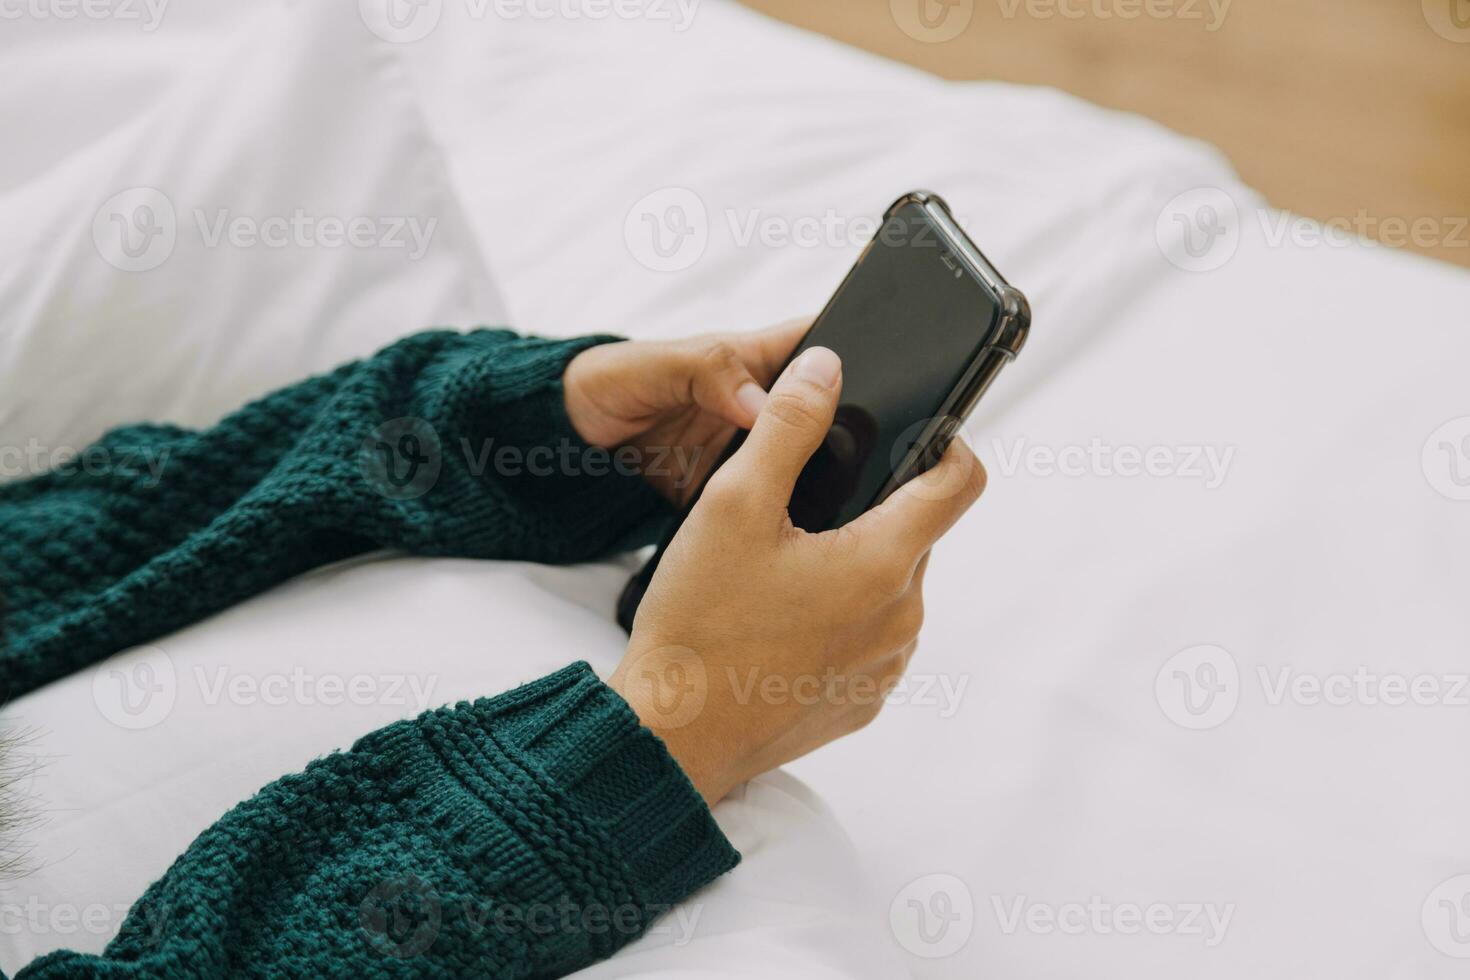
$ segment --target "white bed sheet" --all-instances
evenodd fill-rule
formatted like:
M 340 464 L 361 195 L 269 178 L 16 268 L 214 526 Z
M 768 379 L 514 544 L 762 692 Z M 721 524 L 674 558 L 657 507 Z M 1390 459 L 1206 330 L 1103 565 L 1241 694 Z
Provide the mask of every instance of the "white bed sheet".
M 1430 440 L 1443 424 L 1470 415 L 1470 275 L 1370 245 L 1295 245 L 1216 152 L 1139 119 L 1099 110 L 1054 92 L 1003 85 L 946 83 L 716 2 L 681 36 L 655 23 L 610 25 L 509 23 L 493 31 L 452 30 L 419 66 L 432 117 L 519 323 L 556 332 L 608 326 L 646 337 L 761 323 L 820 306 L 856 254 L 857 242 L 814 247 L 741 244 L 753 220 L 775 219 L 777 230 L 867 218 L 911 186 L 936 188 L 1036 310 L 1031 344 L 966 429 L 993 477 L 986 499 L 935 553 L 916 683 L 870 730 L 790 767 L 832 804 L 875 879 L 880 916 L 915 976 L 1449 977 L 1463 968 L 1450 927 L 1470 928 L 1470 906 L 1455 907 L 1470 860 L 1463 822 L 1470 796 L 1457 753 L 1470 725 L 1462 691 L 1470 515 L 1448 466 L 1470 467 L 1465 421 Z M 1234 715 L 1208 731 L 1182 728 L 1181 687 L 1156 693 L 1156 678 L 1176 653 L 1221 646 L 1238 668 Z M 1271 702 L 1286 670 L 1337 686 L 1359 669 L 1440 686 L 1431 706 Z M 1159 446 L 1168 476 L 1046 475 L 1045 450 Z M 705 250 L 688 268 L 664 273 L 636 223 L 672 202 L 705 219 Z M 1214 250 L 1191 262 L 1172 216 L 1224 196 L 1236 219 Z M 920 936 L 911 899 L 960 918 Z M 1176 919 L 1157 936 L 1128 918 L 1156 904 Z M 1078 930 L 1071 905 L 1107 906 Z M 1194 671 L 1206 650 L 1169 666 Z M 503 132 L 538 134 L 505 146 Z
M 868 730 L 791 767 L 826 807 L 787 776 L 772 776 L 718 811 L 747 863 L 697 898 L 701 923 L 687 936 L 671 926 L 590 972 L 611 975 L 794 975 L 956 977 L 1454 977 L 1462 972 L 1470 850 L 1463 828 L 1470 797 L 1460 758 L 1470 716 L 1449 691 L 1465 667 L 1470 504 L 1456 498 L 1461 428 L 1440 428 L 1469 415 L 1470 275 L 1368 246 L 1304 247 L 1272 241 L 1275 219 L 1210 148 L 1051 92 L 988 84 L 948 84 L 773 23 L 731 4 L 705 2 L 687 32 L 656 21 L 454 21 L 468 10 L 446 3 L 441 28 L 416 46 L 397 46 L 518 327 L 562 334 L 610 328 L 643 337 L 758 324 L 819 307 L 858 249 L 845 231 L 816 248 L 739 243 L 751 219 L 864 221 L 910 186 L 934 187 L 1036 308 L 1032 342 L 968 428 L 992 475 L 986 498 L 934 555 L 916 684 Z M 58 683 L 6 709 L 43 729 L 46 868 L 5 895 L 47 903 L 126 903 L 197 830 L 252 787 L 416 705 L 207 705 L 196 668 L 264 675 L 308 664 L 323 672 L 432 673 L 430 704 L 498 688 L 579 655 L 608 670 L 621 643 L 607 616 L 625 564 L 563 570 L 392 559 L 324 571 L 159 643 L 180 680 L 169 716 L 150 728 L 121 732 L 99 712 L 93 674 Z M 1440 682 L 1438 705 L 1271 703 L 1283 668 L 1324 680 L 1363 670 Z M 1237 210 L 1238 248 L 1219 269 L 1181 270 L 1169 201 L 1201 186 L 1224 192 Z M 675 273 L 650 270 L 641 213 L 663 218 L 671 186 L 693 192 L 709 223 L 703 255 Z M 1169 475 L 1047 475 L 1015 454 L 1094 445 L 1163 449 Z M 1200 720 L 1183 708 L 1173 669 L 1196 670 L 1208 644 L 1228 688 Z M 0 967 L 55 945 L 99 948 L 105 935 L 0 935 Z M 489 623 L 523 637 L 537 662 L 502 663 L 479 639 Z

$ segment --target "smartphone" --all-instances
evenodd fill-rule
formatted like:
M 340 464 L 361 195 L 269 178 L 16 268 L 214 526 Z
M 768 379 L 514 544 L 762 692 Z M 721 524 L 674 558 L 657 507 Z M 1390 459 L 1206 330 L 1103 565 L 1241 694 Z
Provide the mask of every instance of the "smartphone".
M 1024 295 L 1006 282 L 958 225 L 945 201 L 930 191 L 914 191 L 900 197 L 888 208 L 876 233 L 792 355 L 792 359 L 811 346 L 827 346 L 838 354 L 844 367 L 841 397 L 829 435 L 800 474 L 788 508 L 793 523 L 804 530 L 819 531 L 841 526 L 872 507 L 941 458 L 952 437 L 1004 366 L 1018 355 L 1029 332 L 1030 310 Z M 618 603 L 618 622 L 630 633 L 637 608 L 664 552 L 683 520 L 681 515 L 645 566 L 629 580 Z M 740 448 L 744 433 L 736 433 L 720 462 Z

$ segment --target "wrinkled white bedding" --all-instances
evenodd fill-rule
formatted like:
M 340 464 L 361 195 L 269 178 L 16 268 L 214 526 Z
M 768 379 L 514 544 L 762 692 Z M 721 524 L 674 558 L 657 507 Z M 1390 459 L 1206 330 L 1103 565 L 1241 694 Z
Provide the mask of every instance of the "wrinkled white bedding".
M 717 812 L 746 862 L 593 976 L 1452 977 L 1470 949 L 1469 791 L 1460 752 L 1470 731 L 1466 657 L 1470 474 L 1469 275 L 1382 249 L 1290 243 L 1217 153 L 1146 123 L 1038 89 L 943 82 L 712 1 L 682 30 L 653 19 L 475 19 L 473 6 L 444 3 L 438 28 L 414 45 L 387 43 L 364 29 L 352 5 L 180 9 L 151 34 L 112 24 L 33 25 L 0 41 L 0 129 L 28 136 L 1 165 L 0 435 L 61 446 L 142 414 L 202 423 L 242 398 L 426 324 L 510 320 L 525 330 L 663 336 L 760 324 L 819 307 L 857 253 L 863 225 L 909 187 L 935 188 L 1036 310 L 1032 342 L 968 427 L 992 478 L 986 498 L 933 557 L 928 619 L 913 681 L 869 730 L 753 785 Z M 0 970 L 56 947 L 100 949 L 124 908 L 206 824 L 262 783 L 419 707 L 502 689 L 578 657 L 610 671 L 621 650 L 610 607 L 629 561 L 572 569 L 382 557 L 321 571 L 174 636 L 5 706 L 4 716 L 37 729 L 38 871 L 0 891 Z M 195 235 L 188 207 L 262 217 L 280 213 L 437 217 L 430 247 L 415 260 L 391 248 L 219 249 Z M 174 251 L 156 268 L 130 273 L 107 263 L 90 230 L 103 202 L 138 183 L 163 191 L 183 214 Z M 1227 234 L 1197 257 L 1183 248 L 1202 201 L 1216 206 Z M 119 697 L 142 665 L 173 684 L 130 716 Z M 54 51 L 91 59 L 95 84 L 48 87 Z M 370 678 L 366 703 L 323 704 L 321 677 Z M 276 703 L 262 692 L 282 677 L 309 693 Z M 237 678 L 254 696 L 220 695 Z

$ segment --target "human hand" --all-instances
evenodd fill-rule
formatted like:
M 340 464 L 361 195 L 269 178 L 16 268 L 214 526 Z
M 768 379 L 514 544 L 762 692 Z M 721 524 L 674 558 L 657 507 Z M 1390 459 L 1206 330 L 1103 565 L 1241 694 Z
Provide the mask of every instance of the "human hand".
M 738 427 L 750 428 L 765 401 L 767 387 L 810 327 L 809 317 L 753 332 L 716 334 L 673 342 L 631 341 L 600 345 L 581 352 L 569 364 L 563 376 L 566 409 L 574 429 L 588 444 L 608 448 L 628 445 L 636 449 L 646 479 L 669 500 L 682 507 L 698 487 Z
M 831 427 L 841 386 L 841 364 L 832 351 L 815 347 L 805 352 L 776 382 L 745 444 L 714 474 L 666 552 L 640 606 L 625 657 L 609 682 L 662 739 L 711 806 L 741 782 L 811 751 L 871 721 L 913 654 L 923 615 L 922 582 L 930 547 L 982 493 L 985 471 L 968 447 L 956 438 L 938 465 L 898 489 L 886 501 L 841 528 L 814 534 L 795 529 L 786 510 L 798 476 Z

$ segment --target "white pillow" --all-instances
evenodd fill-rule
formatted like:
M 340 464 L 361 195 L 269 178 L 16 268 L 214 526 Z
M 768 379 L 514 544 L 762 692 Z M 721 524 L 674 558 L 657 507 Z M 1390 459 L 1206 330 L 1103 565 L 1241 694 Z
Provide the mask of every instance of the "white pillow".
M 7 21 L 0 58 L 9 56 L 0 119 L 26 148 L 0 172 L 0 404 L 0 480 L 23 477 L 57 462 L 113 426 L 143 419 L 205 424 L 258 394 L 367 353 L 421 327 L 504 322 L 503 309 L 400 68 L 398 50 L 366 32 L 351 5 L 266 3 L 249 16 L 182 12 L 152 33 L 79 19 L 61 32 L 52 20 Z M 68 92 L 67 77 L 86 81 Z

